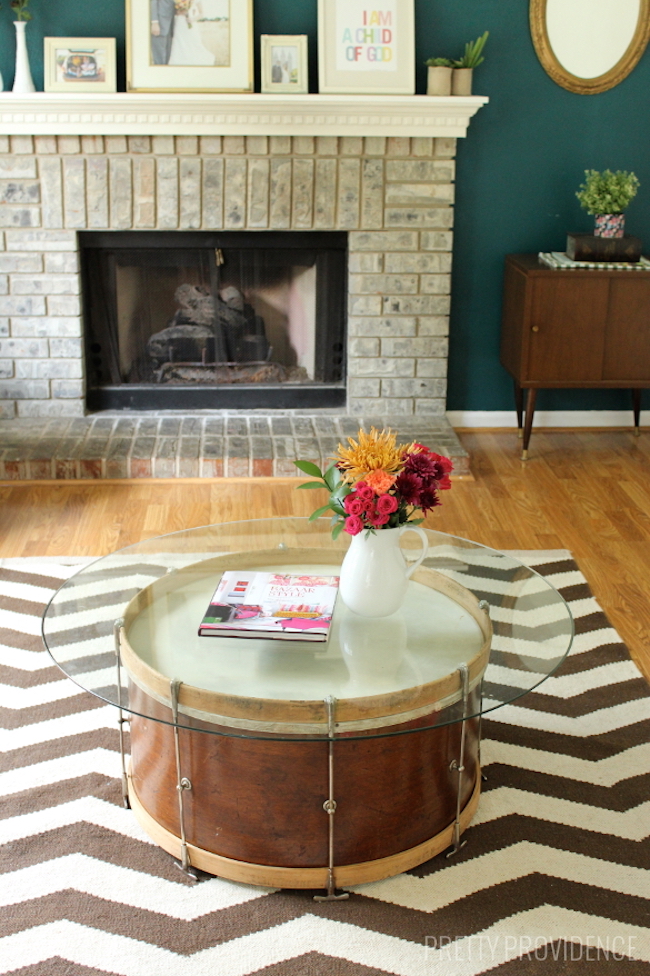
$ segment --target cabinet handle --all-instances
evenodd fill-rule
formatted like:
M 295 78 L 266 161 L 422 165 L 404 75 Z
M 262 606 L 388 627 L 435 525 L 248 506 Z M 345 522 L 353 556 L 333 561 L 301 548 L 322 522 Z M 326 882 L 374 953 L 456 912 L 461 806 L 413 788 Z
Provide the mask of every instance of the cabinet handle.
M 539 326 L 535 325 L 533 325 L 531 331 L 536 333 L 537 332 L 539 331 Z

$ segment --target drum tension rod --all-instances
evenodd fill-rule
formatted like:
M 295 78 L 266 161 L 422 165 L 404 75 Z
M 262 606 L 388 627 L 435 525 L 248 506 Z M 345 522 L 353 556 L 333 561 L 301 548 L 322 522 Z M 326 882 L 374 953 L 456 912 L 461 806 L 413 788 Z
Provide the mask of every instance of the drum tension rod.
M 183 795 L 186 790 L 192 790 L 192 785 L 189 779 L 182 776 L 179 732 L 178 721 L 178 710 L 179 692 L 182 682 L 178 679 L 171 679 L 170 684 L 170 693 L 174 734 L 174 740 L 177 777 L 177 788 L 179 808 L 181 851 L 180 863 L 176 860 L 177 864 L 186 875 L 196 882 L 200 878 L 192 867 L 189 854 L 189 850 L 186 839 L 184 813 L 184 804 Z
M 480 694 L 480 706 L 478 732 L 478 758 L 481 780 L 483 782 L 488 782 L 488 776 L 483 772 L 481 764 L 481 749 L 482 731 L 483 703 L 484 673 L 481 679 Z M 479 609 L 483 610 L 489 618 L 490 614 L 490 606 L 489 602 L 485 600 L 481 600 L 478 605 Z
M 465 663 L 458 668 L 461 676 L 463 703 L 463 714 L 461 726 L 461 735 L 459 759 L 451 762 L 450 769 L 455 769 L 458 774 L 456 808 L 456 815 L 453 833 L 453 846 L 446 856 L 448 858 L 454 855 L 465 845 L 466 841 L 460 841 L 460 826 L 462 782 L 464 769 L 464 761 L 469 692 L 469 669 Z
M 124 741 L 124 726 L 129 724 L 131 720 L 124 717 L 122 706 L 121 661 L 121 652 L 120 635 L 125 621 L 121 618 L 114 622 L 114 643 L 116 656 L 118 721 L 119 733 L 119 743 L 121 762 L 122 796 L 124 808 L 130 809 L 130 802 L 128 788 L 128 778 L 126 766 L 126 757 Z
M 325 701 L 327 707 L 329 744 L 328 749 L 328 766 L 329 794 L 328 798 L 323 804 L 323 808 L 328 815 L 328 886 L 326 895 L 315 895 L 313 901 L 320 902 L 339 900 L 345 900 L 349 898 L 349 893 L 337 894 L 335 888 L 334 861 L 334 818 L 337 806 L 334 796 L 334 743 L 335 733 L 334 710 L 336 699 L 330 695 Z

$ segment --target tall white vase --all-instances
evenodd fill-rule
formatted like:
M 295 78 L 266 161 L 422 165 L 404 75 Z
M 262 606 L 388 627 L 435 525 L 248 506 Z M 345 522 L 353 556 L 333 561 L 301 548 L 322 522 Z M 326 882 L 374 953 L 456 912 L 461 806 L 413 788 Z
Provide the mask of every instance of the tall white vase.
M 14 21 L 16 32 L 16 61 L 14 82 L 12 91 L 17 94 L 24 94 L 33 93 L 35 89 L 31 74 L 25 36 L 25 29 L 28 23 L 24 21 Z
M 353 537 L 341 567 L 339 587 L 340 596 L 350 610 L 364 617 L 384 617 L 396 612 L 401 605 L 406 594 L 409 578 L 421 563 L 428 549 L 428 538 L 420 526 L 405 525 L 388 529 L 379 529 L 369 534 L 364 531 Z M 409 530 L 421 536 L 422 549 L 416 560 L 408 565 L 399 543 L 401 535 Z

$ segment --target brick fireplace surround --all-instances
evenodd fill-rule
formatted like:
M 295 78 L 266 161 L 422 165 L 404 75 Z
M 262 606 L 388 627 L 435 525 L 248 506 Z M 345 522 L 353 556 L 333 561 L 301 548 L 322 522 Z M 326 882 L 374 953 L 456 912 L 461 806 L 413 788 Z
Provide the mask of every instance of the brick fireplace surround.
M 179 121 L 163 113 L 152 95 L 145 101 L 154 114 L 130 118 L 94 112 L 89 126 L 46 95 L 6 103 L 0 147 L 0 478 L 195 476 L 296 473 L 289 459 L 297 453 L 317 458 L 337 436 L 355 432 L 361 421 L 385 424 L 455 456 L 458 473 L 467 471 L 467 459 L 445 418 L 445 410 L 456 139 L 485 98 L 456 99 L 465 114 L 461 124 L 440 114 L 455 100 L 413 96 L 380 117 L 304 115 L 305 107 L 331 108 L 332 97 L 310 96 L 259 102 L 264 96 L 239 96 L 239 113 L 217 127 L 207 119 L 205 98 L 201 117 L 186 111 Z M 347 406 L 320 411 L 202 411 L 194 415 L 107 412 L 85 416 L 83 329 L 77 234 L 81 230 L 335 230 L 348 232 Z M 427 102 L 441 110 L 435 118 L 404 115 Z M 112 96 L 122 105 L 136 105 L 143 96 Z M 258 106 L 282 108 L 260 120 Z M 44 113 L 25 112 L 44 101 Z

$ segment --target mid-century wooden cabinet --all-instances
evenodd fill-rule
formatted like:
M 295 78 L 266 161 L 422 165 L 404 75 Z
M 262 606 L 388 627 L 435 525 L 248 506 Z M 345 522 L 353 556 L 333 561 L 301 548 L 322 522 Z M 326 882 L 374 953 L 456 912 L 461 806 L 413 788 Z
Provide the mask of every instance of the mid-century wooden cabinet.
M 581 269 L 554 270 L 543 265 L 536 255 L 523 254 L 506 257 L 501 345 L 501 364 L 513 375 L 518 424 L 523 431 L 523 459 L 527 457 L 537 390 L 543 388 L 626 388 L 633 391 L 634 426 L 638 434 L 640 410 L 640 389 L 650 387 L 650 270 Z M 524 423 L 524 389 L 528 390 Z

